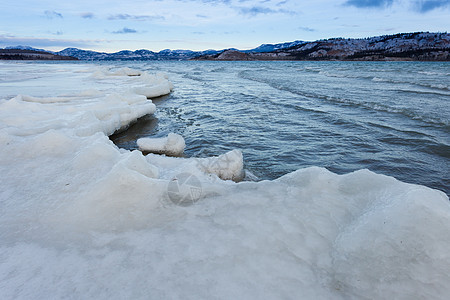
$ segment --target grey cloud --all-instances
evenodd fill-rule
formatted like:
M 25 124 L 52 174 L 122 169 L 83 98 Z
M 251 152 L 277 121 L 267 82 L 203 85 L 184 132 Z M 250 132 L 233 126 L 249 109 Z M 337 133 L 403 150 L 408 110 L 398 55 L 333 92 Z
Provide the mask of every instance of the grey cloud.
M 423 1 L 416 1 L 416 6 L 418 10 L 419 11 L 423 13 L 439 8 L 441 8 L 450 7 L 450 0 L 427 0 Z
M 118 14 L 108 17 L 108 20 L 128 20 L 145 21 L 162 20 L 166 19 L 162 16 L 158 16 L 142 15 L 137 15 L 121 14 Z
M 94 18 L 94 14 L 91 12 L 88 12 L 80 14 L 81 17 L 87 19 L 92 19 Z
M 214 5 L 224 4 L 227 5 L 231 5 L 231 0 L 178 0 L 176 1 L 183 2 L 200 2 L 209 4 Z M 239 0 L 239 2 L 246 2 L 250 0 L 248 0 Z M 164 0 L 160 0 L 158 1 L 162 1 Z
M 384 8 L 384 7 L 392 5 L 393 1 L 394 0 L 346 0 L 345 5 L 358 7 L 359 8 Z
M 125 27 L 117 31 L 114 31 L 111 33 L 116 34 L 124 34 L 135 33 L 139 32 L 137 30 Z
M 282 1 L 276 4 L 277 6 L 281 6 L 287 3 L 288 1 L 289 0 L 286 0 Z
M 55 11 L 46 10 L 44 13 L 46 17 L 50 19 L 57 18 L 63 18 L 63 15 L 62 14 Z
M 263 7 L 254 6 L 252 7 L 244 7 L 240 8 L 240 13 L 246 15 L 255 16 L 261 14 L 266 14 L 275 13 L 276 11 L 272 9 Z
M 253 6 L 251 7 L 239 7 L 237 8 L 241 14 L 249 16 L 255 16 L 263 14 L 277 14 L 277 13 L 294 15 L 298 13 L 291 11 L 283 9 L 273 9 L 266 7 L 257 6 Z
M 48 34 L 59 36 L 64 34 L 64 32 L 60 30 L 56 30 L 58 31 L 47 31 Z
M 435 9 L 441 9 L 450 7 L 450 0 L 411 0 L 407 3 L 411 5 L 410 8 L 414 9 L 419 12 L 424 13 L 428 12 Z M 348 0 L 343 4 L 346 6 L 353 6 L 359 8 L 385 8 L 391 6 L 394 2 L 399 2 L 399 0 Z
M 315 32 L 316 30 L 312 28 L 308 27 L 299 27 L 299 29 L 304 31 L 311 32 Z
M 229 35 L 238 34 L 241 32 L 237 31 L 224 31 L 226 32 L 222 32 L 222 34 Z
M 231 0 L 203 0 L 201 1 L 205 3 L 218 4 L 230 4 L 231 2 Z

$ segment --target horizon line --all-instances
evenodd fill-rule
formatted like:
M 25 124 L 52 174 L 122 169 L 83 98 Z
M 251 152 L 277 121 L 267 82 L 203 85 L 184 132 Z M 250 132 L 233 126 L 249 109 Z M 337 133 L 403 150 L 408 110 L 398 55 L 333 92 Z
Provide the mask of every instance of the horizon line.
M 320 39 L 312 40 L 299 40 L 288 41 L 273 43 L 262 43 L 255 47 L 246 49 L 240 49 L 233 47 L 224 48 L 220 49 L 216 49 L 210 48 L 202 50 L 180 49 L 173 49 L 167 48 L 157 51 L 144 48 L 135 49 L 135 50 L 128 49 L 124 49 L 113 52 L 109 52 L 100 50 L 99 51 L 90 49 L 79 48 L 74 46 L 70 47 L 66 47 L 60 50 L 56 51 L 48 50 L 44 48 L 37 48 L 33 46 L 27 45 L 20 45 L 6 46 L 0 49 L 21 49 L 18 47 L 27 47 L 32 48 L 38 50 L 43 50 L 47 52 L 51 52 L 55 53 L 63 51 L 67 49 L 75 49 L 85 51 L 89 51 L 98 53 L 113 54 L 120 52 L 127 51 L 133 52 L 142 50 L 149 51 L 155 53 L 159 53 L 163 51 L 190 51 L 194 52 L 217 51 L 233 50 L 244 51 L 249 51 L 255 49 L 264 45 L 275 45 L 289 43 L 300 42 L 309 43 L 337 39 L 346 39 L 361 40 L 373 38 L 377 37 L 392 36 L 403 34 L 409 34 L 432 33 L 448 34 L 448 31 L 413 31 L 411 32 L 400 32 L 391 34 L 377 35 L 356 38 L 354 37 L 332 37 Z

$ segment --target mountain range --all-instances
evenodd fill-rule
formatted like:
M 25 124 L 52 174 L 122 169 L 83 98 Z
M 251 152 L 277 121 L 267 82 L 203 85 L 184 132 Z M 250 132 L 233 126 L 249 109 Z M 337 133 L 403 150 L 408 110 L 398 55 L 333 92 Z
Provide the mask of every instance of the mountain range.
M 187 50 L 172 50 L 168 49 L 157 52 L 143 49 L 134 51 L 125 50 L 114 53 L 108 53 L 72 48 L 67 48 L 58 52 L 53 52 L 25 46 L 8 47 L 0 51 L 0 60 L 2 51 L 15 49 L 44 52 L 58 56 L 75 58 L 81 60 L 94 61 L 129 60 L 187 60 L 191 59 L 200 60 L 427 60 L 450 61 L 450 34 L 445 33 L 415 32 L 413 33 L 401 33 L 393 35 L 386 35 L 359 39 L 339 38 L 326 39 L 311 42 L 296 40 L 298 41 L 275 44 L 263 44 L 256 48 L 249 50 L 230 49 L 197 51 Z
M 361 39 L 355 39 L 337 38 L 308 42 L 298 43 L 295 45 L 263 52 L 247 52 L 232 50 L 227 50 L 220 53 L 205 55 L 195 58 L 197 60 L 354 60 L 375 61 L 412 60 L 435 61 L 450 61 L 450 34 L 444 33 L 414 32 L 416 33 L 403 33 L 392 35 L 379 36 Z
M 78 49 L 79 48 L 67 48 L 58 52 L 53 52 L 42 49 L 38 49 L 27 46 L 16 46 L 12 47 L 7 47 L 3 50 L 14 50 L 35 51 L 40 53 L 45 52 L 65 57 L 73 57 L 80 60 L 95 61 L 128 60 L 186 60 L 207 55 L 215 55 L 227 50 L 231 50 L 240 51 L 234 48 L 222 50 L 207 50 L 203 51 L 181 50 L 173 50 L 167 49 L 157 52 L 143 49 L 134 51 L 124 50 L 114 53 L 109 53 Z M 245 53 L 253 53 L 268 52 L 291 47 L 304 43 L 303 41 L 296 41 L 277 44 L 263 44 L 256 48 L 249 50 L 244 50 Z
M 240 51 L 234 48 L 222 50 L 212 50 L 212 49 L 203 51 L 181 50 L 174 50 L 166 49 L 159 52 L 155 52 L 145 49 L 133 51 L 125 50 L 114 53 L 95 52 L 95 51 L 82 50 L 75 48 L 69 48 L 54 53 L 59 55 L 76 57 L 81 60 L 186 60 L 207 55 L 215 55 L 227 50 L 231 50 Z M 302 41 L 291 42 L 276 44 L 263 44 L 256 48 L 249 50 L 244 50 L 245 53 L 254 53 L 269 52 L 287 48 L 306 43 Z

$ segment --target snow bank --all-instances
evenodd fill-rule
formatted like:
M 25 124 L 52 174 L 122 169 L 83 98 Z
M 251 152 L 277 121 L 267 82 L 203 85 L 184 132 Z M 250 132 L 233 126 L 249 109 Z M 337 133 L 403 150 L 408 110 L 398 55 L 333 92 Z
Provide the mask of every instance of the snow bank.
M 110 94 L 102 94 L 96 97 L 53 97 L 49 98 L 43 97 L 40 98 L 20 95 L 3 104 L 0 112 L 3 122 L 0 126 L 7 126 L 6 131 L 16 135 L 31 135 L 44 132 L 51 129 L 55 129 L 60 130 L 64 129 L 75 133 L 79 135 L 91 135 L 97 132 L 102 132 L 108 136 L 117 130 L 128 125 L 146 114 L 153 114 L 156 110 L 155 105 L 150 101 L 146 97 L 134 94 L 122 94 L 112 93 Z M 56 102 L 55 99 L 61 99 Z
M 102 81 L 101 91 L 111 90 L 115 92 L 77 94 L 67 101 L 31 101 L 21 96 L 0 102 L 0 299 L 22 298 L 169 299 L 179 298 L 194 299 L 252 299 L 256 298 L 273 299 L 445 299 L 450 292 L 450 225 L 450 203 L 445 193 L 421 186 L 403 183 L 393 178 L 362 170 L 344 175 L 338 175 L 317 167 L 299 170 L 272 181 L 235 183 L 227 179 L 235 180 L 242 177 L 243 154 L 236 150 L 214 158 L 176 158 L 119 149 L 106 137 L 110 132 L 134 120 L 142 114 L 154 111 L 154 107 L 145 97 L 134 94 L 128 89 L 140 76 L 126 76 Z M 197 197 L 190 206 L 176 206 L 168 194 L 168 186 L 179 173 L 188 173 L 197 179 Z M 35 68 L 31 63 L 20 68 Z
M 185 147 L 185 142 L 182 136 L 174 133 L 169 133 L 167 137 L 161 138 L 141 138 L 137 140 L 137 144 L 140 150 L 144 152 L 147 152 L 161 154 L 165 154 L 171 156 L 180 156 L 183 154 Z

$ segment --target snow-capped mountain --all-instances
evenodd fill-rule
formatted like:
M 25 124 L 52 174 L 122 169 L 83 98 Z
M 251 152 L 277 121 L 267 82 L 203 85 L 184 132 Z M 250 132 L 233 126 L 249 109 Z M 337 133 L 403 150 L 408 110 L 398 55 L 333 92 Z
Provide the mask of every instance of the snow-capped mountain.
M 76 57 L 81 60 L 186 60 L 197 56 L 210 54 L 214 54 L 220 52 L 216 50 L 208 50 L 199 52 L 190 50 L 174 50 L 166 49 L 159 52 L 155 52 L 148 50 L 143 49 L 134 51 L 124 50 L 114 53 L 94 52 L 96 51 L 83 50 L 75 48 L 68 48 L 56 53 L 57 54 Z
M 159 52 L 155 52 L 143 49 L 134 51 L 125 50 L 114 53 L 107 53 L 84 50 L 73 48 L 68 48 L 56 53 L 60 55 L 72 56 L 82 60 L 187 60 L 195 57 L 207 55 L 217 55 L 225 50 L 215 50 L 211 49 L 203 51 L 181 50 L 164 49 Z M 290 48 L 299 45 L 306 43 L 302 41 L 293 41 L 295 42 L 290 42 L 275 44 L 264 44 L 254 49 L 241 51 L 247 53 L 251 53 L 270 52 L 278 50 Z M 237 49 L 231 48 L 229 50 L 240 51 Z
M 278 45 L 286 45 L 286 47 L 267 52 L 259 51 L 242 51 L 237 53 L 236 51 L 225 51 L 218 54 L 199 57 L 195 59 L 208 60 L 417 60 L 446 61 L 450 60 L 450 33 L 443 33 L 415 32 L 417 33 L 405 33 L 372 37 L 368 38 L 357 39 L 335 38 L 310 42 L 301 42 L 289 47 L 286 43 Z M 265 44 L 255 49 L 265 49 Z
M 379 36 L 362 39 L 351 39 L 339 38 L 316 41 L 292 47 L 285 51 L 298 59 L 353 59 L 374 60 L 388 58 L 405 58 L 429 60 L 446 60 L 450 59 L 449 53 L 450 49 L 450 34 L 444 33 L 417 32 L 415 33 L 404 33 L 400 34 Z
M 20 50 L 28 50 L 37 51 L 48 52 L 52 53 L 53 52 L 42 49 L 34 48 L 29 46 L 17 45 L 19 46 L 7 47 L 3 48 L 9 50 L 15 49 Z
M 249 50 L 242 51 L 242 52 L 251 53 L 268 52 L 272 52 L 277 50 L 281 50 L 293 47 L 307 43 L 307 42 L 302 41 L 298 40 L 297 41 L 274 44 L 263 44 L 253 49 Z
M 55 53 L 62 55 L 75 57 L 81 60 L 103 60 L 108 57 L 109 54 L 105 53 L 86 50 L 82 50 L 77 48 L 67 48 L 63 50 Z

